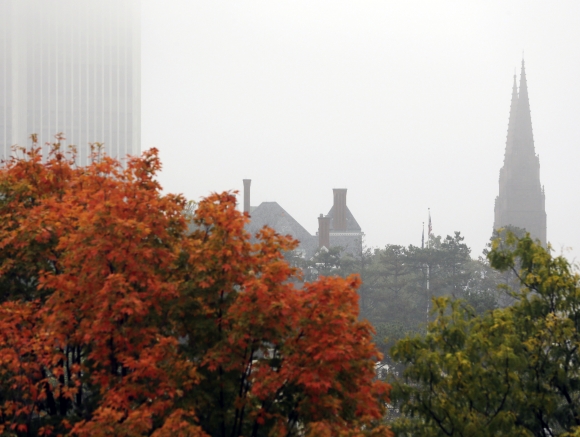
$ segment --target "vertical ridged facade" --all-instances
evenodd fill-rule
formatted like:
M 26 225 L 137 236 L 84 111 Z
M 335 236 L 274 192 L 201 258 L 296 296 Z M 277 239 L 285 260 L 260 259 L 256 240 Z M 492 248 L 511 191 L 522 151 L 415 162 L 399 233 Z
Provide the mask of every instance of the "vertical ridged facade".
M 60 0 L 56 1 L 30 0 L 3 0 L 0 5 L 0 157 L 10 156 L 12 145 L 30 145 L 29 135 L 36 132 L 40 144 L 54 141 L 54 135 L 63 132 L 67 143 L 76 145 L 78 153 L 77 164 L 86 165 L 90 154 L 90 143 L 103 143 L 106 153 L 119 158 L 140 153 L 141 110 L 140 93 L 140 14 L 138 0 Z
M 504 164 L 500 171 L 499 182 L 499 193 L 495 202 L 495 212 L 494 229 L 510 226 L 521 228 L 530 233 L 532 237 L 540 240 L 544 246 L 547 241 L 547 218 L 545 210 L 545 196 L 544 189 L 540 182 L 540 167 L 539 158 L 535 152 L 526 74 L 524 62 L 522 61 L 520 85 L 518 94 L 515 75 L 512 95 L 504 160 Z

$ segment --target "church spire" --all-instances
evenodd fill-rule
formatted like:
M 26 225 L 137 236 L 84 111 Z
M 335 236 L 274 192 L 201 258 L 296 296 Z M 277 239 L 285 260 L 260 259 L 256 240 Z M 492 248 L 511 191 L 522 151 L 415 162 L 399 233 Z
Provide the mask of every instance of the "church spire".
M 516 78 L 516 74 L 514 74 L 511 100 L 507 134 L 506 147 L 505 151 L 506 155 L 511 154 L 513 150 L 514 136 L 516 125 L 516 117 L 518 102 L 518 94 Z
M 546 242 L 546 227 L 545 194 L 540 181 L 540 166 L 539 159 L 535 152 L 526 74 L 524 61 L 522 60 L 519 94 L 516 88 L 515 77 L 513 86 L 504 164 L 500 171 L 499 184 L 499 194 L 496 199 L 494 228 L 495 230 L 508 226 L 524 229 L 531 234 L 533 238 L 538 238 L 545 246 Z
M 518 153 L 530 154 L 535 155 L 535 152 L 531 119 L 531 115 L 524 61 L 522 58 L 522 61 L 520 83 L 517 110 L 516 127 L 515 132 L 514 145 Z

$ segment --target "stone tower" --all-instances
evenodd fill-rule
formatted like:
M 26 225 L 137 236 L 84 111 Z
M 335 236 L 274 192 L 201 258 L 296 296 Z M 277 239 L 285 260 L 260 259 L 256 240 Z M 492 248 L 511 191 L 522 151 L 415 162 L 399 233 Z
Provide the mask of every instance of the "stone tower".
M 546 246 L 546 225 L 545 198 L 544 189 L 540 182 L 540 167 L 539 158 L 535 152 L 527 84 L 524 62 L 522 59 L 520 86 L 518 94 L 515 74 L 512 94 L 504 162 L 499 178 L 499 194 L 496 198 L 494 229 L 498 229 L 506 226 L 512 226 L 524 229 L 534 238 L 540 240 L 542 244 Z

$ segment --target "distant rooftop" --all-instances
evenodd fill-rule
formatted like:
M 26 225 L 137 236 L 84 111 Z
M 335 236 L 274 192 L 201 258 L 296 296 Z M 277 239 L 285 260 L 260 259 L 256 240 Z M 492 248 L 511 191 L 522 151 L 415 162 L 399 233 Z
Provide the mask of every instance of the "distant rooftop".
M 253 236 L 266 225 L 271 228 L 281 235 L 289 235 L 300 242 L 300 247 L 304 252 L 305 256 L 311 257 L 317 248 L 318 239 L 313 236 L 276 202 L 262 202 L 259 206 L 250 208 L 251 214 L 251 218 L 250 223 L 245 227 Z
M 286 235 L 290 235 L 294 238 L 303 241 L 313 236 L 276 202 L 263 202 L 257 207 L 251 207 L 251 220 L 248 226 L 248 231 L 254 234 L 260 230 L 263 226 L 268 226 L 276 230 L 279 234 Z
M 338 231 L 341 232 L 361 232 L 361 228 L 357 222 L 347 205 L 346 210 L 346 231 Z M 331 217 L 330 230 L 332 232 L 337 232 L 334 229 L 333 224 L 334 210 L 334 206 L 332 206 L 327 216 Z

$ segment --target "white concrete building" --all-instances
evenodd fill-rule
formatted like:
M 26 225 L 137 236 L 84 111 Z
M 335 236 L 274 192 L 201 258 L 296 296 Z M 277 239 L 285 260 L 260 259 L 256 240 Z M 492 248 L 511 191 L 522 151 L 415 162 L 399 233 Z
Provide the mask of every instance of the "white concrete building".
M 66 143 L 77 146 L 79 164 L 86 165 L 90 152 L 89 143 L 101 142 L 108 154 L 119 158 L 140 153 L 140 13 L 138 0 L 1 0 L 0 5 L 0 158 L 10 156 L 12 144 L 30 146 L 30 134 L 37 133 L 39 144 L 54 141 L 54 135 L 62 132 L 67 139 Z

